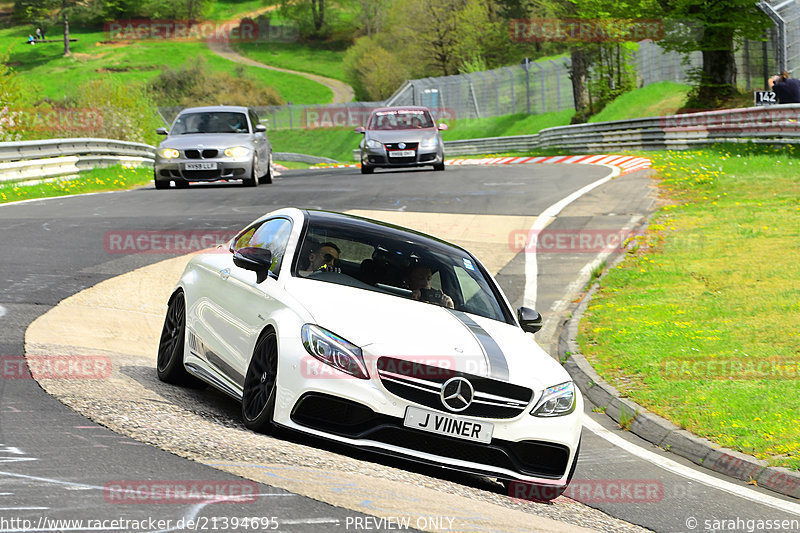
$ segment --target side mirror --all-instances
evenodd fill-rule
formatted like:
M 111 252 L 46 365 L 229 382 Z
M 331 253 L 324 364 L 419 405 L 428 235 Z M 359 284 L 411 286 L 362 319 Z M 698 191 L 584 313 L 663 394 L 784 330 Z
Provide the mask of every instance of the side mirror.
M 438 123 L 438 128 L 441 132 L 442 131 L 448 130 L 448 125 L 444 123 L 440 123 L 439 125 Z
M 259 124 L 255 126 L 255 132 L 266 132 L 267 130 L 266 126 L 262 124 Z
M 167 129 L 163 127 L 160 127 L 156 129 L 156 134 L 163 135 L 168 135 L 168 131 Z
M 542 316 L 536 311 L 526 307 L 521 307 L 517 309 L 517 314 L 520 325 L 523 330 L 530 333 L 537 333 L 542 327 Z
M 364 134 L 366 133 L 366 129 L 362 126 L 358 126 L 353 130 L 357 133 Z
M 257 283 L 261 283 L 268 277 L 270 269 L 272 265 L 272 254 L 270 250 L 256 247 L 244 247 L 234 251 L 233 260 L 234 264 L 238 267 L 256 272 L 257 276 Z

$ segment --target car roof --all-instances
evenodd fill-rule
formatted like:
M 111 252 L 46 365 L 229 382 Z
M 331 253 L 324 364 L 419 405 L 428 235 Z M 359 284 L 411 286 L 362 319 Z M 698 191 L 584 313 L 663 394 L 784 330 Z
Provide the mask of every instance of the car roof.
M 430 108 L 423 106 L 419 106 L 411 105 L 409 106 L 398 106 L 382 107 L 373 109 L 372 113 L 391 111 L 400 110 L 413 110 L 426 111 L 430 112 Z
M 242 106 L 232 106 L 218 105 L 216 106 L 206 106 L 185 108 L 180 111 L 180 115 L 187 112 L 214 112 L 218 111 L 235 112 L 248 113 L 249 108 Z
M 379 229 L 388 236 L 403 240 L 413 235 L 417 243 L 432 248 L 439 248 L 443 246 L 460 251 L 468 255 L 472 255 L 462 247 L 436 237 L 404 227 L 381 221 L 353 215 L 314 209 L 304 210 L 309 221 L 319 226 L 336 226 L 357 229 Z

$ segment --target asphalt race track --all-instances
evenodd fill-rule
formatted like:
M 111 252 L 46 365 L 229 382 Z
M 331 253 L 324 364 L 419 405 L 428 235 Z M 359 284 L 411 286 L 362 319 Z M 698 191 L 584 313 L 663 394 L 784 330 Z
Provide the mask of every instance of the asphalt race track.
M 427 226 L 433 234 L 449 216 L 519 217 L 520 221 L 534 218 L 563 197 L 609 174 L 607 167 L 576 165 L 518 165 L 501 167 L 451 167 L 444 173 L 424 170 L 381 172 L 363 177 L 357 169 L 286 171 L 271 185 L 252 189 L 233 184 L 194 185 L 188 190 L 157 191 L 151 187 L 133 191 L 0 205 L 0 356 L 4 357 L 0 385 L 0 533 L 31 531 L 87 531 L 87 524 L 56 525 L 46 520 L 135 520 L 136 525 L 109 522 L 94 531 L 153 531 L 184 530 L 187 519 L 207 526 L 205 530 L 248 530 L 232 521 L 255 517 L 264 531 L 398 530 L 398 523 L 386 520 L 380 501 L 364 504 L 326 496 L 324 483 L 312 493 L 279 489 L 280 483 L 256 483 L 215 467 L 240 460 L 210 446 L 202 462 L 192 461 L 110 430 L 68 408 L 42 390 L 35 381 L 9 373 L 8 364 L 20 362 L 27 326 L 62 300 L 103 281 L 175 256 L 157 253 L 119 253 L 109 248 L 108 233 L 203 231 L 229 235 L 267 211 L 288 205 L 344 211 L 381 211 L 400 219 L 411 212 L 417 221 L 436 220 Z M 284 463 L 308 466 L 302 452 L 320 449 L 319 477 L 330 474 L 326 461 L 347 463 L 358 470 L 353 479 L 381 470 L 387 483 L 423 487 L 531 516 L 531 523 L 520 521 L 518 531 L 530 530 L 536 516 L 564 521 L 564 532 L 578 526 L 605 531 L 638 531 L 637 525 L 657 532 L 706 531 L 712 520 L 735 521 L 726 531 L 748 531 L 748 520 L 800 520 L 797 501 L 702 470 L 720 482 L 701 479 L 695 466 L 615 428 L 612 422 L 587 406 L 587 416 L 631 444 L 657 454 L 674 466 L 667 470 L 609 442 L 595 431 L 584 430 L 581 456 L 574 480 L 585 492 L 573 494 L 581 503 L 563 498 L 550 506 L 510 498 L 492 481 L 351 451 L 293 435 L 281 435 L 280 446 L 289 456 Z M 566 231 L 629 228 L 648 214 L 653 202 L 647 176 L 641 172 L 612 180 L 568 205 L 548 227 Z M 538 254 L 537 308 L 550 322 L 536 340 L 549 349 L 554 325 L 551 309 L 562 310 L 571 283 L 596 254 L 565 250 Z M 109 488 L 144 481 L 212 482 L 253 495 L 247 502 L 120 502 Z M 241 432 L 235 405 L 212 392 L 175 392 L 176 401 L 196 401 L 197 416 L 217 420 L 234 441 Z M 526 253 L 510 249 L 513 237 L 501 234 L 508 259 L 500 262 L 496 276 L 514 306 L 521 305 L 526 288 Z M 408 512 L 427 519 L 409 525 L 432 531 L 453 531 L 445 517 L 435 522 L 422 498 Z M 204 434 L 188 431 L 180 437 L 196 441 L 202 449 Z M 155 388 L 158 384 L 154 371 L 138 379 Z M 471 531 L 495 531 L 483 522 L 476 520 Z M 250 463 L 238 471 L 247 476 L 260 465 Z M 620 486 L 645 491 L 619 495 Z M 539 530 L 558 530 L 544 521 Z

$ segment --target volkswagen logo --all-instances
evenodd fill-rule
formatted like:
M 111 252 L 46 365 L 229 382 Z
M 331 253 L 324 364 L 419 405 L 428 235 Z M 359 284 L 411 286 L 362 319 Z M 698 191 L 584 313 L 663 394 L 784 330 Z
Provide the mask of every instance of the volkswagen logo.
M 398 145 L 399 150 L 400 149 L 404 149 L 406 148 L 406 144 L 404 142 L 400 142 Z
M 467 379 L 460 377 L 454 377 L 445 382 L 440 392 L 440 398 L 444 406 L 450 411 L 459 412 L 464 410 L 471 405 L 474 394 L 474 390 L 471 384 Z

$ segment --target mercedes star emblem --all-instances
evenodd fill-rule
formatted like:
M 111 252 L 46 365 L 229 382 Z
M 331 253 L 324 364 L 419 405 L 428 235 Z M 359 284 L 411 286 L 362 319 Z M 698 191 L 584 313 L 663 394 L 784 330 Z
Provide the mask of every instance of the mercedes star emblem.
M 469 407 L 472 402 L 474 394 L 474 390 L 471 384 L 467 379 L 460 377 L 454 377 L 445 382 L 440 392 L 440 397 L 443 404 L 447 409 L 456 412 L 462 411 Z

